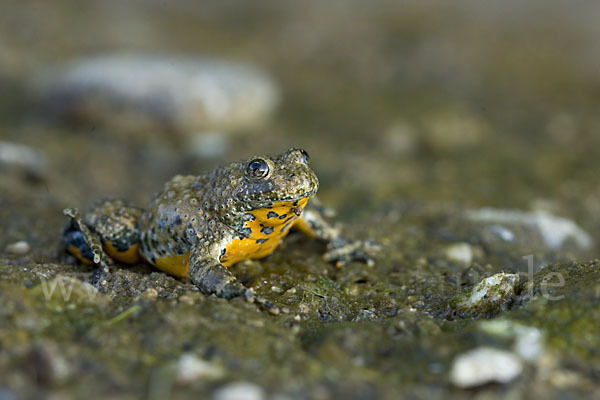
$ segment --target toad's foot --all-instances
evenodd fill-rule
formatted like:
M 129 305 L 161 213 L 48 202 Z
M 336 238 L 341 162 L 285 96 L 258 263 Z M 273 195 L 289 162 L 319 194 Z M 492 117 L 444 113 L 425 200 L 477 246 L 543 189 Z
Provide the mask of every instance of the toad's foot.
M 227 299 L 231 299 L 235 297 L 242 297 L 250 303 L 255 303 L 262 309 L 272 314 L 277 315 L 281 312 L 280 308 L 272 304 L 272 302 L 256 294 L 253 290 L 242 285 L 231 273 L 228 269 L 219 262 L 214 260 L 198 257 L 197 251 L 192 251 L 192 256 L 190 260 L 189 276 L 191 280 L 200 290 L 204 295 L 213 295 Z
M 69 219 L 69 220 L 63 231 L 61 242 L 62 248 L 72 254 L 78 259 L 86 264 L 93 264 L 97 266 L 96 270 L 93 273 L 91 284 L 99 290 L 111 277 L 108 266 L 111 261 L 103 249 L 100 239 L 93 234 L 85 224 L 79 212 L 76 208 L 66 208 L 63 212 Z
M 327 243 L 327 252 L 323 255 L 323 259 L 328 262 L 333 262 L 338 266 L 342 266 L 351 262 L 356 261 L 365 263 L 370 266 L 374 265 L 373 257 L 380 251 L 380 246 L 371 240 L 367 241 L 351 241 L 347 240 L 341 235 L 340 231 L 325 220 L 320 212 L 313 209 L 304 212 L 294 227 L 309 236 L 317 238 Z
M 104 251 L 100 239 L 91 232 L 84 222 L 79 212 L 76 208 L 68 208 L 63 210 L 63 213 L 70 218 L 63 231 L 62 239 L 62 245 L 64 249 L 68 251 L 81 261 L 88 264 L 92 263 L 96 265 L 102 270 L 107 273 L 110 260 Z

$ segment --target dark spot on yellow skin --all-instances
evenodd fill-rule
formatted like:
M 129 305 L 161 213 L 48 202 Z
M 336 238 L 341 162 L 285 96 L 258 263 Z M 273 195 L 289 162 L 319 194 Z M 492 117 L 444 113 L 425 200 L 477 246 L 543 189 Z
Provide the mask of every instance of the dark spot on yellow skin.
M 252 233 L 252 229 L 248 227 L 244 228 L 239 233 L 245 237 L 249 237 Z
M 287 226 L 292 225 L 292 220 L 287 223 L 278 218 L 268 217 L 272 213 L 277 215 L 288 213 L 293 206 L 291 201 L 275 202 L 271 208 L 264 208 L 251 211 L 255 218 L 253 221 L 247 221 L 244 226 L 252 232 L 250 236 L 242 238 L 237 238 L 227 244 L 226 253 L 220 257 L 221 263 L 225 266 L 229 266 L 247 258 L 254 259 L 262 258 L 272 253 L 279 243 L 287 234 Z M 304 208 L 309 200 L 309 197 L 298 200 L 298 207 Z M 273 229 L 272 233 L 266 234 L 262 231 L 265 227 Z M 298 220 L 298 216 L 294 214 L 290 219 Z
M 263 226 L 261 229 L 261 233 L 265 234 L 266 235 L 271 235 L 269 234 L 273 233 L 273 227 L 271 226 Z

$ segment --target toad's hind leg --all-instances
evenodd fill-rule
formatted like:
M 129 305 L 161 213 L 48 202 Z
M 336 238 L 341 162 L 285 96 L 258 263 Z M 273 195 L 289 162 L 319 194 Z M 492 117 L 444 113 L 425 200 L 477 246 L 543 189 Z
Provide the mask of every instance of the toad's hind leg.
M 71 254 L 85 264 L 96 264 L 102 267 L 106 267 L 108 263 L 108 259 L 102 248 L 100 240 L 93 234 L 90 231 L 83 221 L 77 209 L 73 208 L 68 208 L 63 211 L 69 220 L 63 229 L 61 237 L 61 249 Z
M 72 254 L 81 261 L 89 264 L 93 263 L 105 267 L 109 262 L 109 256 L 119 262 L 133 264 L 141 261 L 139 254 L 139 246 L 140 236 L 137 221 L 141 213 L 141 209 L 130 206 L 120 200 L 103 200 L 96 203 L 81 216 L 76 209 L 67 209 L 63 212 L 70 218 L 63 231 L 61 242 L 63 249 Z

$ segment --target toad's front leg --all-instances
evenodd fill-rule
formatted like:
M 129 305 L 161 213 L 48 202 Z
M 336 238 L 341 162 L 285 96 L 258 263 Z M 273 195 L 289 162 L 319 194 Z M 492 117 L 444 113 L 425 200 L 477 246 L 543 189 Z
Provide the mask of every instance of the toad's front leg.
M 218 297 L 229 299 L 240 296 L 245 296 L 249 290 L 236 280 L 230 271 L 217 260 L 212 257 L 202 255 L 201 249 L 195 248 L 190 252 L 189 269 L 189 276 L 191 280 L 200 290 L 203 294 L 208 295 L 214 294 Z
M 348 240 L 342 236 L 339 230 L 326 221 L 323 215 L 327 214 L 317 201 L 313 207 L 310 203 L 295 224 L 294 228 L 302 232 L 308 236 L 314 238 L 324 241 L 327 245 L 327 252 L 323 255 L 323 259 L 328 262 L 334 262 L 338 267 L 354 261 L 362 262 L 370 266 L 374 265 L 373 257 L 380 251 L 380 246 L 372 241 Z
M 200 290 L 203 294 L 208 295 L 214 294 L 218 297 L 229 299 L 236 297 L 243 297 L 246 301 L 257 304 L 262 308 L 273 314 L 279 314 L 280 309 L 267 300 L 257 295 L 253 290 L 242 285 L 228 269 L 215 258 L 208 255 L 199 247 L 190 250 L 189 271 L 189 278 Z

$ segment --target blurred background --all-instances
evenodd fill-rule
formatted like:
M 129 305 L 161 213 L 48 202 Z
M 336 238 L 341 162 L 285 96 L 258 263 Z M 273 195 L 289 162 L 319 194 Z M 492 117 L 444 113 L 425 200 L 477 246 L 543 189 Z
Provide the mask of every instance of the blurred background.
M 0 137 L 5 141 L 27 145 L 43 159 L 41 174 L 48 190 L 64 203 L 83 205 L 103 194 L 127 197 L 142 204 L 173 173 L 194 173 L 252 154 L 277 153 L 293 145 L 307 148 L 322 183 L 320 195 L 346 213 L 370 213 L 371 208 L 402 200 L 529 208 L 538 203 L 597 225 L 600 217 L 598 173 L 600 73 L 600 29 L 597 23 L 600 6 L 594 2 L 526 1 L 482 2 L 358 1 L 303 2 L 185 1 L 4 1 L 0 21 Z M 199 85 L 185 84 L 195 78 Z

